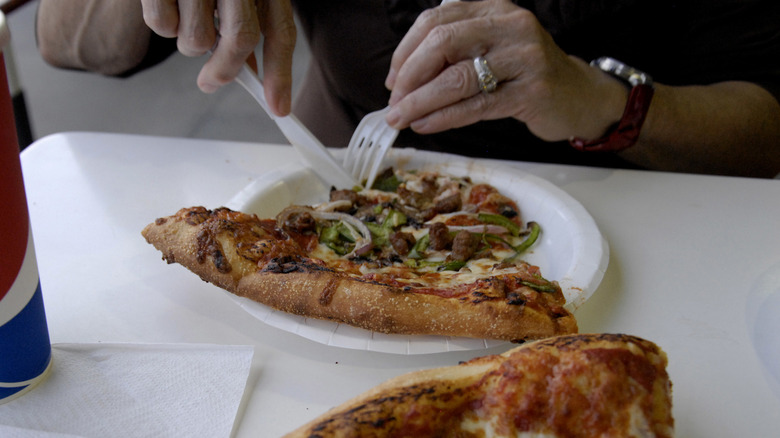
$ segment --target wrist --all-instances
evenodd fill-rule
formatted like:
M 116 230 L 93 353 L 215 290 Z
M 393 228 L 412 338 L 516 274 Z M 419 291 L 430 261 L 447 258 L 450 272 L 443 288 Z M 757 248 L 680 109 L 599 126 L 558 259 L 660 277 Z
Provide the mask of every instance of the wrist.
M 603 76 L 610 76 L 623 82 L 628 95 L 622 113 L 617 122 L 612 124 L 603 135 L 596 137 L 572 137 L 569 141 L 574 148 L 585 151 L 619 151 L 633 146 L 639 138 L 639 134 L 647 115 L 654 91 L 652 79 L 646 74 L 611 58 L 600 58 L 591 62 L 591 66 L 597 67 Z
M 578 129 L 572 131 L 569 138 L 600 138 L 610 131 L 621 120 L 629 95 L 629 89 L 619 80 L 591 66 L 586 64 L 590 81 L 587 86 L 590 92 L 589 97 L 580 111 L 581 117 Z

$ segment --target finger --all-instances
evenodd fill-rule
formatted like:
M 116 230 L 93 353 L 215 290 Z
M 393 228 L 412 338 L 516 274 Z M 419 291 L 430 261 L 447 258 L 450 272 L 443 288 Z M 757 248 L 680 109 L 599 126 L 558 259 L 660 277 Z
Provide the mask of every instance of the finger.
M 198 86 L 205 92 L 212 92 L 233 80 L 260 40 L 260 30 L 255 3 L 251 0 L 238 1 L 226 0 L 219 0 L 217 4 L 219 15 L 219 40 L 213 50 L 212 56 L 204 65 L 198 77 Z
M 487 53 L 490 47 L 489 38 L 490 27 L 489 20 L 476 18 L 436 27 L 415 50 L 401 67 L 395 80 L 390 99 L 390 105 L 394 105 L 411 92 L 436 77 L 446 66 Z
M 203 0 L 201 1 L 183 1 L 179 2 L 179 15 L 180 19 L 177 34 L 177 47 L 180 52 L 186 56 L 200 56 L 204 54 L 215 45 L 217 37 L 217 32 L 214 21 L 215 7 L 214 0 Z
M 386 88 L 393 90 L 396 76 L 401 67 L 433 29 L 440 25 L 452 23 L 465 16 L 467 12 L 471 8 L 468 3 L 454 2 L 454 4 L 441 6 L 423 11 L 401 41 L 395 50 L 391 59 L 391 64 L 389 72 L 385 82 Z
M 154 32 L 163 37 L 172 38 L 177 36 L 179 21 L 179 16 L 177 0 L 142 0 L 143 16 L 145 22 Z
M 478 93 L 472 97 L 449 106 L 441 108 L 419 119 L 415 120 L 410 124 L 410 128 L 414 131 L 421 134 L 431 134 L 470 125 L 483 120 L 492 120 L 506 117 L 506 113 L 511 110 L 511 100 L 505 95 Z
M 463 61 L 448 67 L 434 79 L 416 89 L 394 105 L 388 117 L 388 123 L 399 130 L 408 126 L 412 122 L 436 110 L 447 107 L 478 93 L 479 89 L 477 75 L 473 67 L 473 63 L 469 61 Z
M 288 115 L 291 109 L 292 81 L 292 65 L 297 33 L 293 16 L 293 11 L 289 0 L 270 0 L 262 2 L 259 8 L 259 17 L 264 38 L 263 47 L 263 67 L 266 98 L 272 111 L 279 116 Z

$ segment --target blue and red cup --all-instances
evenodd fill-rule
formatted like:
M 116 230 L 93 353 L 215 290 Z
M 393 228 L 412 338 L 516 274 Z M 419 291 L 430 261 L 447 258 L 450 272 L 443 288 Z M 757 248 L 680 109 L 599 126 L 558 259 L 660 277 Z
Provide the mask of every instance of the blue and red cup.
M 44 379 L 51 365 L 51 346 L 43 302 L 22 174 L 18 141 L 3 51 L 10 39 L 4 16 L 0 11 L 0 403 L 7 402 L 27 392 Z

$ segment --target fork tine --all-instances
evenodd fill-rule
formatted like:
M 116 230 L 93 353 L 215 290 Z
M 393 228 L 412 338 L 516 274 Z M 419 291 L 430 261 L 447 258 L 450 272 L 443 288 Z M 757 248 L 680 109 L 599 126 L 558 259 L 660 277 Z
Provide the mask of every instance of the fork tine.
M 362 157 L 368 148 L 367 139 L 365 133 L 366 126 L 371 120 L 371 113 L 362 119 L 353 134 L 343 159 L 343 167 L 355 178 L 360 182 L 361 182 L 358 178 L 360 166 L 363 161 Z
M 352 138 L 345 154 L 343 165 L 349 174 L 350 173 L 357 181 L 357 177 L 359 176 L 358 167 L 362 160 L 362 156 L 365 151 L 364 144 L 365 138 L 361 136 Z M 358 180 L 358 184 L 362 182 Z
M 398 131 L 388 126 L 384 119 L 389 107 L 384 109 L 367 114 L 360 122 L 351 139 L 343 160 L 344 166 L 351 175 L 359 182 L 366 181 L 366 187 L 370 187 L 373 183 L 385 154 L 396 138 Z
M 360 155 L 359 164 L 359 172 L 355 178 L 362 182 L 367 177 L 376 158 L 376 153 L 378 149 L 378 145 L 382 135 L 388 127 L 383 121 L 383 114 L 371 114 L 372 122 L 369 131 L 364 134 L 364 139 L 362 143 L 364 153 Z
M 387 152 L 393 144 L 398 136 L 398 130 L 391 128 L 388 126 L 386 131 L 384 132 L 380 147 L 376 148 L 375 158 L 373 161 L 374 165 L 371 169 L 371 171 L 366 178 L 367 182 L 366 183 L 367 187 L 374 185 L 374 181 L 382 168 L 381 167 Z
M 383 128 L 380 139 L 378 140 L 379 146 L 374 148 L 373 158 L 370 162 L 374 163 L 366 177 L 367 181 L 366 186 L 371 188 L 380 170 L 385 156 L 399 134 L 399 131 L 383 123 Z

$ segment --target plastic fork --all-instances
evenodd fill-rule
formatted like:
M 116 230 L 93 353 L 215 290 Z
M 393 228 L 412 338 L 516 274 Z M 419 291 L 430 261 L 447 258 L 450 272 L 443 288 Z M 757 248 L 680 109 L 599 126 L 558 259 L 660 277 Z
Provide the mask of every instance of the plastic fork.
M 390 127 L 385 121 L 385 116 L 389 111 L 389 106 L 384 109 L 367 114 L 361 121 L 353 134 L 343 159 L 343 167 L 359 182 L 366 181 L 364 186 L 370 188 L 373 184 L 379 171 L 385 156 L 395 140 L 399 132 L 395 129 Z

